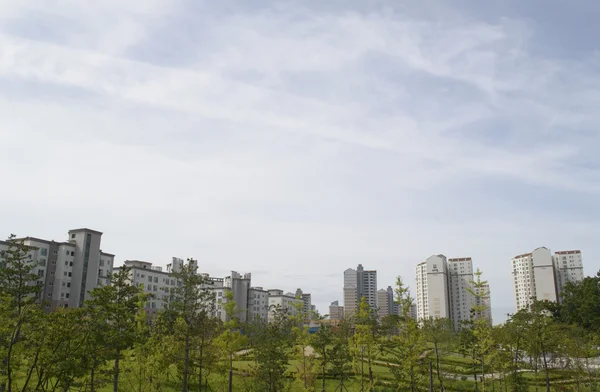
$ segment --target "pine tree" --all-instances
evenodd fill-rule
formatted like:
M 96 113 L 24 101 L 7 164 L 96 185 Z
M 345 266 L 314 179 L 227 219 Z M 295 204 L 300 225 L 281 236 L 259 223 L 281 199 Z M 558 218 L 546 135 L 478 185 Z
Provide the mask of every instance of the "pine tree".
M 43 287 L 37 283 L 39 277 L 34 272 L 35 265 L 32 261 L 30 255 L 32 248 L 24 245 L 23 241 L 16 239 L 16 235 L 12 235 L 7 239 L 8 249 L 0 253 L 0 298 L 2 302 L 0 318 L 0 352 L 1 356 L 0 373 L 0 392 L 12 392 L 15 387 L 15 368 L 18 364 L 19 344 L 23 339 L 23 330 L 42 317 L 40 313 L 41 309 L 38 302 Z

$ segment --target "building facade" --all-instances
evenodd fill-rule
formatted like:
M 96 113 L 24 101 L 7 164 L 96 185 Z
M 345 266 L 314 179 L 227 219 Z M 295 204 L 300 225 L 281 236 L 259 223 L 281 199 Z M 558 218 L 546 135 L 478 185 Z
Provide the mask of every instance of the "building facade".
M 376 310 L 378 305 L 377 302 L 377 271 L 373 270 L 364 270 L 362 264 L 359 264 L 356 270 L 350 268 L 344 271 L 344 284 L 343 288 L 344 300 L 344 309 L 346 318 L 354 315 L 362 298 L 364 297 L 372 309 Z
M 329 316 L 330 320 L 342 320 L 344 317 L 344 306 L 339 306 L 339 301 L 335 301 L 330 304 L 329 309 Z
M 114 255 L 100 251 L 102 233 L 94 230 L 86 229 L 75 229 L 69 231 L 67 241 L 60 242 L 32 237 L 28 237 L 17 239 L 30 249 L 27 256 L 31 260 L 33 273 L 37 274 L 40 279 L 36 282 L 41 285 L 40 299 L 46 311 L 54 310 L 60 307 L 80 307 L 85 300 L 89 299 L 89 292 L 99 285 L 106 284 L 107 275 L 112 269 L 114 262 Z M 8 249 L 8 242 L 0 242 L 0 251 Z
M 485 317 L 491 325 L 491 303 L 489 285 L 485 285 L 481 290 L 476 289 L 474 282 L 474 276 L 472 260 L 470 257 L 454 258 L 448 259 L 443 255 L 435 255 L 418 264 L 416 270 L 417 284 L 416 307 L 416 319 L 421 320 L 431 318 L 449 318 L 454 329 L 459 330 L 465 321 L 471 320 L 473 316 L 477 318 Z M 484 309 L 473 314 L 474 309 Z M 474 295 L 482 291 L 480 296 Z
M 564 286 L 568 282 L 578 283 L 584 279 L 581 251 L 577 250 L 567 251 L 558 251 L 553 256 L 547 247 L 540 247 L 531 252 L 513 257 L 511 261 L 515 299 L 516 311 L 529 308 L 535 300 L 546 300 L 552 302 L 560 301 L 560 294 Z
M 458 330 L 464 322 L 471 319 L 471 311 L 475 305 L 475 297 L 473 294 L 472 284 L 474 277 L 472 260 L 469 256 L 462 258 L 456 258 L 448 259 L 448 272 L 450 300 L 450 317 L 452 321 L 454 330 Z
M 448 277 L 447 260 L 444 255 L 435 255 L 430 257 L 425 261 L 418 264 L 416 270 L 416 298 L 418 319 L 434 318 L 450 318 L 451 314 L 450 305 L 450 298 L 448 286 Z
M 296 298 L 294 294 L 290 293 L 285 293 L 281 290 L 277 289 L 268 290 L 268 322 L 272 322 L 275 318 L 277 309 L 280 309 L 284 312 L 290 316 L 296 316 L 300 307 L 304 305 L 302 299 Z

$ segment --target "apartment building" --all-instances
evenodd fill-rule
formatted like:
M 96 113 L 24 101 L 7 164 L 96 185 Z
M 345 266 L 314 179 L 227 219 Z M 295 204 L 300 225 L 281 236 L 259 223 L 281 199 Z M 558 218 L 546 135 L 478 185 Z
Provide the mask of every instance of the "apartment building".
M 475 297 L 473 294 L 472 283 L 474 279 L 472 259 L 469 257 L 455 258 L 448 259 L 448 269 L 450 309 L 450 318 L 452 321 L 454 330 L 458 330 L 464 322 L 471 319 L 471 311 L 475 304 Z
M 431 317 L 442 318 L 451 316 L 450 302 L 450 298 L 448 286 L 448 275 L 447 260 L 445 256 L 440 254 L 432 256 L 417 265 L 416 270 L 416 298 L 418 318 L 423 319 Z
M 145 293 L 150 295 L 149 299 L 145 306 L 146 312 L 151 315 L 162 309 L 165 309 L 168 305 L 171 289 L 177 286 L 177 280 L 169 273 L 165 271 L 159 266 L 154 266 L 151 262 L 136 260 L 125 260 L 124 265 L 130 268 L 129 275 L 130 282 L 134 285 L 142 288 Z M 119 268 L 119 266 L 113 269 L 116 273 Z
M 344 317 L 344 306 L 339 306 L 339 301 L 335 301 L 330 304 L 329 309 L 329 319 L 332 320 L 342 320 Z
M 540 247 L 531 252 L 515 256 L 511 260 L 516 310 L 529 308 L 535 300 L 544 300 L 555 302 L 560 301 L 560 294 L 564 286 L 568 282 L 578 283 L 584 279 L 581 251 L 577 250 L 567 251 L 558 251 L 553 255 L 547 247 Z
M 247 317 L 249 321 L 259 320 L 266 321 L 268 320 L 269 300 L 269 292 L 261 287 L 252 287 L 249 289 L 248 300 L 248 315 Z
M 417 319 L 421 320 L 429 318 L 441 318 L 446 317 L 450 319 L 455 330 L 460 329 L 463 323 L 473 317 L 471 311 L 478 305 L 486 308 L 478 313 L 474 317 L 485 317 L 491 324 L 491 303 L 489 285 L 481 288 L 482 298 L 477 299 L 475 294 L 479 292 L 473 285 L 474 277 L 472 258 L 468 257 L 446 259 L 445 255 L 435 255 L 418 264 L 416 269 L 417 281 L 416 307 Z
M 377 309 L 377 272 L 374 270 L 364 270 L 362 264 L 359 264 L 356 270 L 350 268 L 344 271 L 344 285 L 343 289 L 344 299 L 344 306 L 346 318 L 354 315 L 362 298 L 364 297 L 372 309 Z
M 287 314 L 291 316 L 296 316 L 298 312 L 299 305 L 304 305 L 302 299 L 297 299 L 293 293 L 285 293 L 281 290 L 277 289 L 268 290 L 268 322 L 272 322 L 275 318 L 275 310 L 279 308 Z
M 111 271 L 115 255 L 103 252 L 100 248 L 102 232 L 84 228 L 69 230 L 67 240 L 62 242 L 31 237 L 17 239 L 30 248 L 27 256 L 31 261 L 34 272 L 40 279 L 36 282 L 42 286 L 40 297 L 46 311 L 50 311 L 62 307 L 80 307 L 89 297 L 89 292 L 95 287 L 106 283 L 107 274 Z M 0 251 L 7 250 L 9 246 L 8 242 L 0 241 Z
M 390 307 L 390 303 L 388 295 L 388 291 L 384 289 L 377 290 L 377 314 L 380 319 L 390 315 L 392 311 Z

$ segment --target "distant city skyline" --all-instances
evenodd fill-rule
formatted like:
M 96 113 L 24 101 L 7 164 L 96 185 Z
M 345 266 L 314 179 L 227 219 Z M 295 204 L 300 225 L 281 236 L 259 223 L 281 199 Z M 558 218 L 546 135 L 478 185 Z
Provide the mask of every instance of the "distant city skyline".
M 102 247 L 116 255 L 117 265 L 126 260 L 145 260 L 164 266 L 174 257 L 195 257 L 203 269 L 219 277 L 235 271 L 248 271 L 265 288 L 291 282 L 285 292 L 302 288 L 323 313 L 333 300 L 343 300 L 341 271 L 360 264 L 378 272 L 378 287 L 392 286 L 399 274 L 414 292 L 414 264 L 433 254 L 468 255 L 475 260 L 491 286 L 495 323 L 515 310 L 510 259 L 539 247 L 582 250 L 587 276 L 600 270 L 600 207 L 600 110 L 599 1 L 566 2 L 547 0 L 482 2 L 433 0 L 405 2 L 344 0 L 288 2 L 231 0 L 212 2 L 146 0 L 84 2 L 23 0 L 0 2 L 0 162 L 3 190 L 0 194 L 0 239 L 12 233 L 63 240 L 65 228 L 90 227 L 103 231 Z

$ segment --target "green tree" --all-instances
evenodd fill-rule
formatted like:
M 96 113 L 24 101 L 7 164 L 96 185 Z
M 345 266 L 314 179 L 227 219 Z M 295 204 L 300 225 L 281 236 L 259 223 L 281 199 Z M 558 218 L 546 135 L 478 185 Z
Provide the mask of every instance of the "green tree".
M 18 345 L 24 340 L 23 330 L 29 327 L 42 317 L 40 307 L 38 303 L 42 287 L 38 282 L 39 276 L 33 271 L 36 265 L 31 261 L 30 254 L 31 248 L 25 245 L 22 241 L 17 239 L 15 235 L 11 235 L 7 240 L 8 248 L 0 253 L 0 297 L 2 301 L 0 320 L 0 351 L 1 355 L 0 374 L 0 392 L 6 391 L 11 392 L 16 389 L 15 378 L 15 371 L 19 364 L 19 357 L 23 352 Z M 29 385 L 30 378 L 29 376 L 21 390 L 26 390 Z
M 334 379 L 339 379 L 339 383 L 335 390 L 340 392 L 348 390 L 344 384 L 349 378 L 352 372 L 352 357 L 349 349 L 351 333 L 351 324 L 346 320 L 342 320 L 338 325 L 336 330 L 333 331 L 333 345 L 329 351 L 328 355 L 330 359 L 332 372 Z
M 415 392 L 421 380 L 425 367 L 424 357 L 426 356 L 426 343 L 417 321 L 411 317 L 410 310 L 414 301 L 410 295 L 409 288 L 403 284 L 401 277 L 397 277 L 395 292 L 395 297 L 396 303 L 401 307 L 401 314 L 398 326 L 399 333 L 395 335 L 386 348 L 388 355 L 394 359 L 395 364 L 389 367 L 390 371 L 395 379 L 398 390 L 406 390 L 407 385 L 410 391 Z
M 562 303 L 554 307 L 551 305 L 547 307 L 554 310 L 554 315 L 557 320 L 569 324 L 575 324 L 595 333 L 600 333 L 600 271 L 594 276 L 585 278 L 580 283 L 567 282 L 561 293 Z
M 377 314 L 370 306 L 365 297 L 362 297 L 355 318 L 355 327 L 352 339 L 353 355 L 356 367 L 361 369 L 361 388 L 364 388 L 364 373 L 363 369 L 365 360 L 367 362 L 368 376 L 369 383 L 368 390 L 372 390 L 375 384 L 373 369 L 373 362 L 377 357 L 380 351 L 378 332 Z
M 496 352 L 496 343 L 494 339 L 490 322 L 485 316 L 488 310 L 486 305 L 489 295 L 487 282 L 481 279 L 482 272 L 478 268 L 475 274 L 475 280 L 470 282 L 472 287 L 468 290 L 474 298 L 474 303 L 471 310 L 471 322 L 464 325 L 472 329 L 471 333 L 473 358 L 478 360 L 481 368 L 482 386 L 482 390 L 486 392 L 486 369 L 491 364 L 493 356 Z
M 203 276 L 197 273 L 197 261 L 189 259 L 182 266 L 180 270 L 172 274 L 177 280 L 177 286 L 171 290 L 170 300 L 168 305 L 168 309 L 163 317 L 165 321 L 169 320 L 173 333 L 174 343 L 183 343 L 183 356 L 182 361 L 176 361 L 181 364 L 182 384 L 182 392 L 187 392 L 189 388 L 191 353 L 194 348 L 194 339 L 198 333 L 198 329 L 211 314 L 214 309 L 214 294 L 210 288 L 210 282 Z M 171 351 L 177 360 L 179 356 L 177 351 Z
M 286 371 L 289 364 L 293 343 L 293 336 L 291 330 L 293 323 L 286 310 L 278 306 L 270 309 L 271 315 L 271 319 L 269 323 L 259 320 L 255 320 L 250 327 L 250 344 L 254 352 L 255 362 L 251 369 L 254 376 L 254 390 L 258 392 L 279 392 L 285 390 L 286 380 Z
M 61 308 L 45 316 L 44 326 L 30 337 L 39 342 L 41 350 L 37 355 L 36 375 L 37 383 L 34 390 L 46 392 L 59 390 L 68 391 L 76 383 L 77 379 L 83 377 L 88 371 L 86 344 L 88 331 L 84 308 L 65 309 Z
M 225 322 L 223 332 L 217 337 L 217 343 L 225 355 L 224 356 L 228 364 L 228 391 L 233 392 L 233 360 L 235 353 L 239 351 L 247 345 L 247 339 L 241 332 L 242 327 L 237 314 L 236 313 L 236 303 L 234 299 L 232 290 L 226 290 L 225 292 L 223 305 L 228 321 Z
M 317 363 L 321 369 L 321 381 L 322 383 L 321 388 L 322 392 L 325 392 L 325 382 L 326 378 L 325 375 L 327 367 L 331 361 L 330 357 L 331 347 L 334 341 L 334 336 L 332 328 L 328 323 L 320 326 L 319 330 L 311 337 L 310 342 L 318 357 Z
M 448 351 L 454 337 L 451 320 L 447 318 L 431 318 L 423 320 L 422 329 L 423 339 L 433 347 L 435 358 L 435 367 L 437 380 L 441 391 L 445 391 L 444 380 L 444 376 L 441 371 L 440 363 L 444 356 Z
M 104 335 L 106 343 L 113 359 L 113 392 L 118 392 L 119 388 L 120 362 L 123 352 L 133 346 L 136 338 L 136 317 L 146 299 L 145 296 L 140 302 L 140 296 L 143 296 L 141 288 L 131 284 L 130 277 L 130 268 L 126 266 L 121 266 L 116 273 L 108 275 L 109 284 L 95 287 L 90 293 L 89 307 L 94 308 L 97 316 L 106 321 Z

